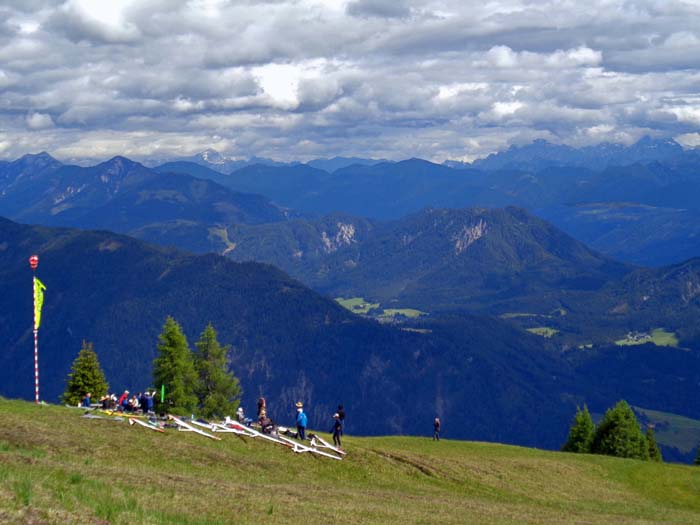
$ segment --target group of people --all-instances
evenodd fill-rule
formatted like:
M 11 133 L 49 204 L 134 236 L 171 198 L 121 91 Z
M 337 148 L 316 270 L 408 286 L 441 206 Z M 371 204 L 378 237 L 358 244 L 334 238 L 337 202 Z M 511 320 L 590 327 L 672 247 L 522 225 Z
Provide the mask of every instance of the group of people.
M 130 391 L 126 390 L 118 397 L 113 393 L 103 396 L 99 400 L 101 408 L 133 413 L 149 414 L 154 412 L 154 399 L 156 392 L 147 391 L 130 396 Z M 334 445 L 341 449 L 341 437 L 344 431 L 345 415 L 344 407 L 341 403 L 332 417 L 334 421 L 330 432 L 333 437 Z M 265 397 L 260 397 L 257 403 L 257 409 L 258 423 L 263 433 L 270 434 L 275 430 L 274 422 L 267 416 L 267 407 Z M 304 411 L 302 402 L 298 401 L 296 405 L 296 415 L 297 437 L 302 441 L 306 440 L 306 430 L 308 423 L 308 418 Z M 238 422 L 247 426 L 252 425 L 252 419 L 246 417 L 243 408 L 239 406 L 236 416 Z M 436 416 L 433 423 L 433 440 L 440 440 L 440 419 Z M 88 392 L 82 401 L 81 406 L 91 409 L 92 401 L 91 393 Z
M 274 422 L 270 419 L 267 413 L 267 406 L 265 397 L 258 398 L 257 407 L 258 423 L 263 433 L 270 434 L 275 430 Z M 334 422 L 331 431 L 333 438 L 334 445 L 341 448 L 341 437 L 343 434 L 345 418 L 345 411 L 342 403 L 333 415 Z M 304 410 L 303 402 L 299 401 L 295 404 L 296 410 L 296 424 L 297 430 L 296 437 L 302 441 L 306 440 L 306 429 L 308 425 L 308 418 Z M 239 407 L 237 414 L 238 423 L 250 425 L 253 421 L 245 416 L 243 409 Z
M 131 413 L 141 413 L 145 414 L 154 412 L 154 400 L 156 393 L 155 391 L 151 392 L 147 391 L 133 395 L 126 389 L 119 397 L 114 393 L 103 396 L 99 399 L 100 407 L 105 410 L 114 410 Z M 83 406 L 89 408 L 92 402 L 91 393 L 87 393 L 83 401 Z

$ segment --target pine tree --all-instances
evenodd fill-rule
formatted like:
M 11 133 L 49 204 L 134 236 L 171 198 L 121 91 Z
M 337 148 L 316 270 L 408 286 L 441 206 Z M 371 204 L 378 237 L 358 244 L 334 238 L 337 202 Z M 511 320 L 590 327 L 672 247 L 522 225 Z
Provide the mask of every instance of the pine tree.
M 63 402 L 70 405 L 78 405 L 89 391 L 93 399 L 98 399 L 106 394 L 109 388 L 95 352 L 92 343 L 83 340 L 80 352 L 73 363 L 71 371 L 68 375 L 66 389 L 62 397 Z
M 651 426 L 647 426 L 646 436 L 649 458 L 652 461 L 663 462 L 661 452 L 656 441 L 654 433 L 653 426 L 649 425 Z
M 580 453 L 590 453 L 591 445 L 595 431 L 595 427 L 588 409 L 586 405 L 582 409 L 578 408 L 570 429 L 567 441 L 562 448 L 563 451 Z
M 181 327 L 170 315 L 166 320 L 162 332 L 159 337 L 158 354 L 154 361 L 153 377 L 155 386 L 159 389 L 162 384 L 165 388 L 165 398 L 162 404 L 158 396 L 156 409 L 161 412 L 171 413 L 177 415 L 185 415 L 193 413 L 198 401 L 195 392 L 197 381 L 197 376 L 194 366 L 193 356 Z
M 614 407 L 607 410 L 603 419 L 597 428 L 591 446 L 591 453 L 602 454 L 628 458 L 649 460 L 649 451 L 645 437 L 633 412 L 627 403 L 623 399 Z
M 230 362 L 229 358 L 230 346 L 222 347 L 217 340 L 217 334 L 210 322 L 204 330 L 196 344 L 195 365 L 199 378 L 197 393 L 199 401 L 200 413 L 204 418 L 223 417 L 227 415 L 233 415 L 238 407 L 241 390 L 239 382 L 233 373 L 228 370 Z

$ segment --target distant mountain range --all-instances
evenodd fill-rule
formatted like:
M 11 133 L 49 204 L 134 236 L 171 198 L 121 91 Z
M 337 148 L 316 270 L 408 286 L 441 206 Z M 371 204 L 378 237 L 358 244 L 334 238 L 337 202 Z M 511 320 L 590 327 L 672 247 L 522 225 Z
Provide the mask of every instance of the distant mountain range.
M 337 156 L 330 158 L 323 158 L 313 159 L 304 163 L 298 161 L 286 162 L 281 162 L 266 158 L 253 156 L 247 159 L 233 158 L 228 157 L 213 149 L 209 149 L 203 152 L 191 156 L 172 159 L 149 159 L 143 163 L 150 167 L 159 166 L 170 163 L 188 163 L 198 165 L 220 173 L 228 174 L 236 170 L 253 165 L 260 165 L 277 167 L 294 166 L 303 164 L 332 173 L 337 170 L 352 165 L 371 165 L 387 161 L 383 159 L 379 160 L 356 157 L 347 157 Z
M 455 161 L 446 161 L 445 164 L 456 168 L 470 167 L 490 171 L 505 170 L 513 170 L 537 172 L 550 167 L 582 167 L 597 171 L 614 166 L 624 166 L 638 163 L 696 161 L 700 160 L 700 150 L 686 150 L 673 139 L 654 139 L 647 136 L 630 146 L 614 143 L 603 143 L 592 146 L 577 148 L 561 144 L 553 144 L 541 139 L 524 146 L 513 146 L 502 152 L 492 154 L 485 158 L 476 160 L 472 163 L 466 163 Z
M 304 213 L 324 214 L 337 212 L 383 220 L 399 218 L 427 207 L 444 208 L 521 206 L 552 222 L 576 238 L 607 254 L 632 263 L 659 266 L 700 255 L 700 241 L 693 217 L 700 212 L 700 203 L 694 196 L 700 194 L 700 151 L 684 149 L 674 141 L 645 138 L 633 145 L 606 144 L 580 149 L 538 141 L 528 146 L 516 147 L 470 164 L 450 162 L 440 165 L 417 159 L 396 162 L 360 163 L 336 169 L 332 173 L 306 165 L 283 166 L 251 165 L 226 175 L 204 171 L 195 164 L 167 164 L 156 169 L 190 174 L 211 179 L 234 190 L 265 194 L 277 203 Z M 617 212 L 593 213 L 595 207 Z
M 180 174 L 162 174 L 123 157 L 117 157 L 92 167 L 63 165 L 45 153 L 37 155 L 28 155 L 0 167 L 0 213 L 17 220 L 49 225 L 107 229 L 169 244 L 186 244 L 197 251 L 218 251 L 221 244 L 226 245 L 226 239 L 221 237 L 222 227 L 236 223 L 257 223 L 288 220 L 289 212 L 273 204 L 265 197 L 237 192 L 210 181 Z
M 225 183 L 249 192 L 263 190 L 281 197 L 287 195 L 297 204 L 355 202 L 359 205 L 388 204 L 409 208 L 424 200 L 450 202 L 488 197 L 501 201 L 515 196 L 529 202 L 551 202 L 539 214 L 552 217 L 576 237 L 585 236 L 594 246 L 610 238 L 607 250 L 631 256 L 637 248 L 651 254 L 664 249 L 655 259 L 674 264 L 673 251 L 694 258 L 698 240 L 692 233 L 699 210 L 600 202 L 574 205 L 556 204 L 559 199 L 577 194 L 598 198 L 608 192 L 619 199 L 627 179 L 636 180 L 632 193 L 639 199 L 693 199 L 680 188 L 692 188 L 698 181 L 690 171 L 681 172 L 657 163 L 594 171 L 581 168 L 549 168 L 537 174 L 456 170 L 417 159 L 341 169 L 332 174 L 301 164 L 284 168 L 255 165 L 225 175 L 196 164 L 176 163 L 150 169 L 119 156 L 93 167 L 64 166 L 44 153 L 0 165 L 0 212 L 14 219 L 56 225 L 106 229 L 199 253 L 217 252 L 239 261 L 258 261 L 276 265 L 317 290 L 333 296 L 362 297 L 388 310 L 409 309 L 433 314 L 466 311 L 505 316 L 525 328 L 558 330 L 563 345 L 609 344 L 632 330 L 646 331 L 660 326 L 678 333 L 684 346 L 693 343 L 696 332 L 664 312 L 680 306 L 677 297 L 655 313 L 629 305 L 635 303 L 618 284 L 633 268 L 602 256 L 522 209 L 430 209 L 388 222 L 368 219 L 343 212 L 320 217 L 304 216 L 258 195 L 227 189 Z M 195 167 L 198 177 L 174 172 Z M 652 235 L 635 224 L 656 225 Z M 552 316 L 552 312 L 566 312 L 565 316 Z

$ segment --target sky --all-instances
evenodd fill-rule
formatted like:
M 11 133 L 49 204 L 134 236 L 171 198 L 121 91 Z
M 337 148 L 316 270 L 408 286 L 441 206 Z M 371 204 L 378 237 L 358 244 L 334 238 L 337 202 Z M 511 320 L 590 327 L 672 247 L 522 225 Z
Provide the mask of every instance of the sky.
M 234 158 L 260 156 L 286 161 L 342 155 L 394 159 L 410 158 L 470 160 L 539 138 L 580 147 L 606 141 L 631 143 L 645 135 L 674 139 L 686 146 L 700 146 L 700 1 L 672 0 L 501 0 L 274 0 L 260 1 L 190 0 L 3 0 L 0 4 L 0 158 L 9 159 L 44 150 L 61 159 L 105 159 L 118 154 L 141 160 L 186 156 L 211 148 Z

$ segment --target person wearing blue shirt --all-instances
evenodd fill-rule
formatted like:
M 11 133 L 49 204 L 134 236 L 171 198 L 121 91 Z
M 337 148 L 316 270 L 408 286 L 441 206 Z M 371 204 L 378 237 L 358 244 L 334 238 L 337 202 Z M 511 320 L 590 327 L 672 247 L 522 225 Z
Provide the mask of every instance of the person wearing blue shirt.
M 88 392 L 82 402 L 82 407 L 89 408 L 91 408 L 91 394 L 92 393 Z
M 154 409 L 154 398 L 155 392 L 151 392 L 153 393 L 147 391 L 145 397 L 146 401 L 146 405 L 145 409 L 147 413 L 153 413 Z
M 305 438 L 305 432 L 307 424 L 307 417 L 303 410 L 303 405 L 300 401 L 296 403 L 297 411 L 296 423 L 297 425 L 297 437 L 304 442 Z

